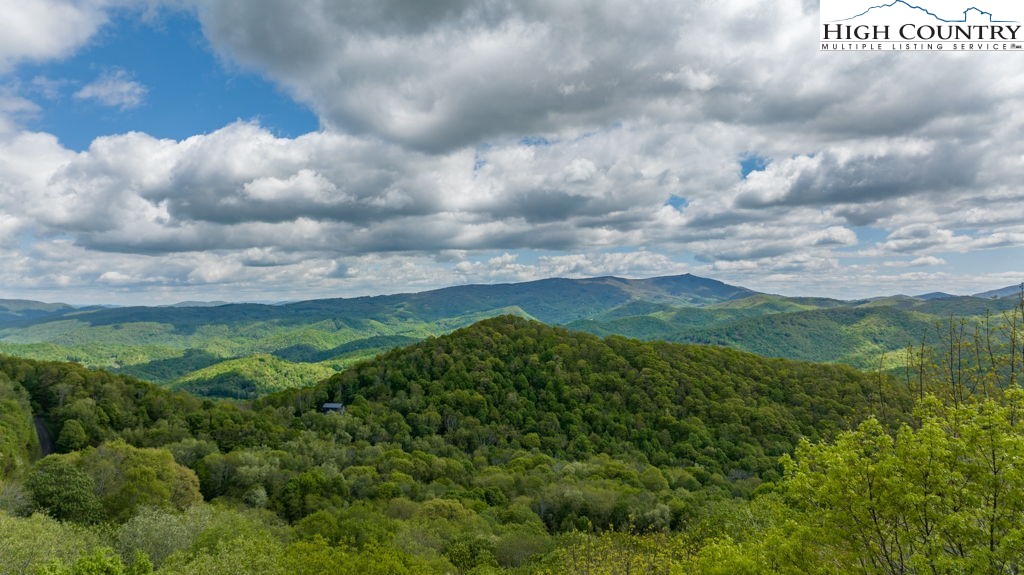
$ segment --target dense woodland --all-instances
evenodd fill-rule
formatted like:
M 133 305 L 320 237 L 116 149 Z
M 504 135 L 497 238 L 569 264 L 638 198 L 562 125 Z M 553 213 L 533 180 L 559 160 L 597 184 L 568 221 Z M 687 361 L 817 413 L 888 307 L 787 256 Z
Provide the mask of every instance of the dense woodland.
M 1017 306 L 1018 287 L 970 297 L 931 293 L 918 297 L 899 296 L 856 301 L 763 294 L 709 279 L 687 275 L 637 280 L 616 278 L 554 279 L 518 284 L 460 286 L 425 292 L 374 297 L 306 301 L 278 305 L 232 304 L 192 307 L 77 308 L 36 302 L 0 300 L 0 353 L 35 359 L 71 361 L 210 397 L 252 399 L 287 388 L 308 387 L 362 360 L 497 316 L 511 314 L 601 336 L 620 335 L 635 339 L 721 345 L 770 357 L 845 364 L 874 371 L 882 358 L 886 370 L 900 367 L 899 357 L 908 342 L 938 344 L 951 316 L 982 323 L 987 312 L 997 317 Z
M 286 390 L 248 403 L 206 399 L 72 364 L 0 357 L 0 573 L 582 573 L 1017 573 L 1024 554 L 1024 532 L 1016 519 L 1024 509 L 1024 395 L 1015 388 L 1024 362 L 1017 331 L 1019 309 L 973 339 L 967 326 L 950 322 L 950 353 L 937 355 L 932 347 L 908 347 L 903 376 L 760 357 L 722 348 L 607 338 L 567 331 L 511 316 L 497 318 L 366 361 L 311 388 Z M 56 453 L 43 458 L 32 425 L 34 414 L 52 431 Z M 344 414 L 318 412 L 327 400 L 346 404 Z M 1005 334 L 981 354 L 984 333 Z

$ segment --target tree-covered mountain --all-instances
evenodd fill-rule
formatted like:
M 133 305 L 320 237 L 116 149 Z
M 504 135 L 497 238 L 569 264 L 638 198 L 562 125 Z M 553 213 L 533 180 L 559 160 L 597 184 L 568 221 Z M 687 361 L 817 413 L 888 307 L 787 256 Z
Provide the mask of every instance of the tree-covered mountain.
M 1008 365 L 1020 366 L 1019 350 L 997 350 L 961 380 L 940 365 L 926 365 L 905 380 L 840 366 L 771 359 L 724 348 L 631 340 L 617 336 L 601 338 L 504 315 L 382 355 L 308 388 L 287 390 L 252 401 L 209 400 L 79 365 L 0 357 L 0 439 L 0 481 L 0 572 L 58 575 L 105 574 L 365 574 L 552 575 L 564 573 L 823 574 L 1015 573 L 1024 551 L 1019 515 L 1024 509 L 1024 398 Z M 33 414 L 56 433 L 58 453 L 42 458 L 29 432 Z M 1008 325 L 1015 341 L 1024 339 L 1019 308 Z M 344 403 L 345 411 L 320 411 L 326 401 Z
M 1022 284 L 1017 284 L 1002 288 L 983 292 L 974 295 L 974 297 L 983 298 L 1001 298 L 1017 296 L 1022 293 Z
M 559 573 L 579 534 L 633 529 L 637 533 L 683 531 L 712 520 L 705 519 L 783 478 L 779 457 L 793 452 L 801 439 L 828 440 L 877 413 L 892 428 L 909 417 L 911 390 L 889 378 L 844 367 L 767 359 L 730 349 L 596 337 L 506 315 L 381 355 L 309 388 L 287 390 L 250 402 L 213 401 L 171 391 L 128 377 L 69 364 L 0 357 L 0 378 L 16 408 L 8 426 L 20 440 L 0 443 L 4 461 L 17 461 L 0 472 L 0 573 L 13 561 L 35 566 L 50 537 L 64 541 L 52 559 L 149 565 L 165 573 L 206 572 L 226 555 L 245 565 L 268 548 L 280 562 L 304 544 L 307 553 L 348 553 L 350 567 L 361 552 L 398 562 L 380 573 Z M 52 430 L 60 453 L 40 460 L 26 434 L 33 413 Z M 43 511 L 65 524 L 9 517 Z M 344 414 L 319 412 L 326 400 L 344 402 Z M 100 522 L 106 527 L 66 529 L 67 524 L 91 525 Z M 90 556 L 107 541 L 113 552 Z M 36 548 L 20 545 L 34 536 Z
M 853 370 L 844 366 L 816 365 L 766 359 L 724 348 L 637 341 L 619 337 L 599 338 L 505 315 L 453 333 L 391 352 L 332 377 L 315 388 L 294 390 L 262 399 L 257 404 L 284 407 L 317 405 L 334 400 L 355 407 L 365 404 L 382 405 L 400 414 L 412 427 L 412 435 L 442 431 L 448 441 L 469 452 L 481 446 L 539 439 L 539 447 L 548 455 L 577 457 L 594 451 L 613 455 L 624 452 L 659 465 L 699 466 L 723 476 L 768 473 L 774 457 L 791 449 L 793 438 L 826 436 L 888 403 L 898 413 L 910 406 L 905 391 Z M 740 446 L 733 442 L 755 442 Z
M 0 320 L 0 352 L 38 359 L 71 360 L 203 394 L 236 398 L 253 397 L 286 387 L 299 386 L 390 349 L 449 332 L 489 317 L 508 313 L 603 336 L 615 334 L 642 339 L 723 345 L 772 357 L 846 363 L 860 368 L 895 367 L 897 353 L 924 340 L 937 344 L 936 335 L 952 315 L 980 322 L 987 312 L 998 315 L 1018 302 L 1018 294 L 1000 298 L 956 296 L 942 298 L 898 296 L 855 301 L 770 295 L 690 275 L 635 280 L 610 277 L 574 280 L 554 279 L 516 284 L 459 286 L 419 293 L 360 298 L 316 300 L 279 305 L 235 304 L 206 307 L 139 307 L 77 309 L 57 306 L 46 316 Z
M 840 362 L 864 369 L 891 368 L 898 365 L 905 348 L 925 343 L 931 347 L 941 343 L 951 317 L 966 323 L 967 336 L 990 315 L 996 319 L 1019 304 L 1019 297 L 1015 296 L 994 299 L 960 296 L 945 298 L 919 299 L 905 296 L 846 302 L 836 300 L 758 295 L 701 308 L 676 308 L 642 309 L 635 315 L 614 310 L 596 318 L 572 322 L 567 327 L 601 335 L 618 334 L 641 339 L 722 345 L 767 356 L 823 362 Z
M 515 284 L 459 286 L 419 293 L 345 299 L 314 300 L 280 305 L 242 304 L 195 307 L 130 307 L 78 310 L 61 308 L 58 315 L 0 323 L 0 352 L 34 358 L 77 361 L 87 365 L 121 371 L 161 383 L 188 384 L 208 377 L 215 365 L 227 362 L 212 374 L 218 383 L 209 392 L 229 396 L 260 394 L 282 387 L 281 380 L 266 386 L 271 377 L 249 377 L 255 373 L 267 373 L 260 365 L 268 354 L 294 366 L 286 367 L 279 361 L 277 371 L 319 375 L 394 347 L 466 326 L 482 319 L 512 313 L 558 325 L 605 312 L 634 301 L 677 306 L 705 305 L 753 295 L 754 291 L 695 276 L 684 275 L 638 280 L 609 277 L 576 280 L 551 279 Z M 239 382 L 241 389 L 226 390 L 223 381 Z M 309 377 L 291 382 L 293 386 L 309 381 Z
M 21 320 L 37 320 L 56 317 L 74 310 L 72 306 L 60 303 L 47 303 L 29 300 L 7 299 L 0 299 L 0 325 L 17 322 Z

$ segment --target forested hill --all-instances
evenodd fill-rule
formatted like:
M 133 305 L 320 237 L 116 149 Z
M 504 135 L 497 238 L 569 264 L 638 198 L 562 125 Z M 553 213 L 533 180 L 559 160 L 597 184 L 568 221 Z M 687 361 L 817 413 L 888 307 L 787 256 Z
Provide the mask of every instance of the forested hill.
M 107 326 L 131 323 L 159 323 L 173 325 L 178 332 L 189 333 L 204 325 L 236 323 L 246 321 L 282 321 L 290 324 L 311 323 L 319 320 L 333 319 L 352 323 L 355 328 L 366 322 L 391 322 L 397 320 L 429 322 L 517 306 L 541 321 L 558 324 L 598 314 L 634 300 L 680 305 L 705 305 L 753 296 L 758 292 L 711 279 L 685 274 L 644 279 L 629 279 L 610 276 L 579 279 L 554 278 L 520 283 L 456 286 L 415 293 L 349 298 L 320 299 L 276 305 L 254 304 L 199 305 L 195 306 L 127 307 L 76 310 L 62 304 L 53 304 L 48 322 L 60 318 L 77 320 L 93 326 Z M 27 319 L 12 323 L 15 327 L 24 327 L 41 321 Z
M 399 433 L 417 437 L 438 435 L 467 453 L 484 446 L 535 447 L 552 456 L 575 458 L 602 453 L 638 458 L 660 466 L 694 466 L 732 477 L 756 475 L 776 470 L 776 457 L 791 450 L 800 436 L 815 439 L 829 436 L 876 412 L 899 418 L 909 411 L 910 399 L 906 389 L 880 376 L 866 375 L 846 366 L 820 365 L 765 358 L 724 348 L 639 341 L 613 336 L 604 340 L 512 316 L 503 316 L 384 355 L 343 372 L 310 389 L 288 391 L 259 400 L 256 405 L 290 407 L 298 413 L 326 401 L 340 401 L 359 413 L 374 413 L 376 421 L 397 421 Z
M 619 337 L 602 339 L 511 316 L 502 316 L 392 352 L 358 365 L 315 386 L 272 394 L 248 405 L 203 401 L 128 378 L 66 364 L 2 358 L 0 371 L 30 395 L 37 414 L 43 416 L 64 450 L 121 438 L 139 446 L 154 447 L 191 437 L 214 442 L 224 453 L 240 447 L 280 447 L 301 429 L 319 425 L 315 412 L 325 401 L 341 401 L 349 407 L 342 420 L 349 440 L 435 450 L 442 444 L 467 455 L 536 451 L 558 459 L 579 460 L 602 454 L 666 468 L 682 466 L 708 480 L 775 478 L 779 456 L 792 450 L 800 438 L 825 439 L 875 413 L 894 423 L 904 419 L 910 408 L 909 390 L 890 379 L 845 367 L 771 359 L 723 348 L 630 340 Z
M 775 360 L 723 348 L 639 341 L 571 332 L 514 316 L 502 316 L 368 360 L 311 388 L 284 391 L 250 402 L 202 399 L 115 374 L 74 365 L 0 356 L 0 404 L 11 417 L 1 418 L 0 476 L 0 569 L 42 565 L 57 557 L 84 567 L 55 573 L 86 573 L 84 564 L 129 561 L 143 553 L 159 573 L 264 573 L 258 565 L 289 565 L 273 573 L 491 573 L 546 574 L 572 572 L 577 534 L 631 528 L 640 533 L 688 530 L 701 542 L 722 534 L 719 515 L 783 479 L 780 456 L 793 453 L 802 438 L 829 439 L 876 414 L 887 429 L 909 419 L 909 390 L 889 378 L 844 367 Z M 40 460 L 31 434 L 31 413 L 42 418 L 53 432 L 59 453 Z M 83 555 L 114 540 L 118 556 Z M 319 412 L 327 400 L 341 400 L 344 414 Z M 45 519 L 34 511 L 68 522 L 104 527 L 75 529 Z M 674 542 L 664 550 L 678 562 L 688 547 Z M 652 564 L 668 574 L 667 557 L 659 551 Z M 327 569 L 310 556 L 334 557 L 338 566 Z M 586 551 L 594 562 L 604 553 Z
M 46 303 L 28 300 L 0 299 L 0 325 L 10 322 L 39 320 L 74 311 L 74 307 L 60 303 Z
M 124 373 L 161 384 L 170 384 L 202 394 L 238 398 L 254 397 L 285 386 L 300 387 L 378 352 L 464 327 L 485 318 L 512 313 L 557 324 L 601 314 L 631 302 L 650 302 L 656 305 L 699 306 L 751 296 L 757 292 L 688 274 L 645 279 L 606 277 L 579 279 L 550 279 L 514 284 L 464 285 L 423 292 L 370 297 L 311 300 L 278 305 L 246 304 L 194 307 L 138 307 L 74 309 L 67 306 L 38 304 L 31 313 L 6 314 L 0 305 L 0 352 L 37 359 L 73 361 Z
M 986 323 L 992 325 L 1021 304 L 1019 296 L 983 299 L 979 297 L 948 297 L 937 299 L 922 299 L 903 296 L 856 301 L 844 301 L 815 298 L 789 298 L 764 294 L 698 308 L 628 305 L 593 318 L 568 323 L 567 327 L 600 335 L 617 334 L 640 339 L 722 345 L 770 357 L 782 357 L 807 361 L 840 362 L 863 369 L 877 369 L 882 359 L 886 368 L 902 367 L 901 360 L 908 345 L 939 345 L 948 331 L 950 317 L 964 321 L 966 331 L 983 330 Z
M 896 356 L 909 344 L 916 344 L 923 336 L 930 337 L 932 342 L 937 342 L 936 325 L 941 317 L 889 306 L 872 307 L 841 307 L 765 315 L 736 321 L 699 330 L 681 330 L 669 337 L 674 340 L 716 345 L 723 345 L 771 357 L 786 357 L 805 361 L 828 362 L 837 361 L 861 367 L 876 367 L 884 354 L 889 353 Z

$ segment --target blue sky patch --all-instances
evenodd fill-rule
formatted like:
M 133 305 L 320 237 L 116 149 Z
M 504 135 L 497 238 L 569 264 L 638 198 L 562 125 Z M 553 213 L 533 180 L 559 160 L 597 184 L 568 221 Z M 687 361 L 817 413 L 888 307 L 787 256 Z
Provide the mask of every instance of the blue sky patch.
M 198 134 L 211 132 L 237 120 L 254 120 L 279 136 L 293 137 L 319 129 L 319 122 L 315 114 L 257 75 L 228 68 L 216 57 L 202 33 L 199 23 L 191 13 L 164 11 L 155 21 L 141 22 L 127 13 L 116 16 L 89 44 L 69 59 L 19 67 L 16 81 L 24 95 L 41 107 L 40 112 L 26 122 L 26 128 L 55 134 L 65 146 L 77 150 L 84 150 L 96 137 L 140 130 L 155 137 L 180 140 Z M 144 92 L 135 106 L 104 103 L 101 98 L 87 97 L 89 84 L 105 79 L 137 84 Z
M 674 208 L 680 211 L 689 205 L 689 203 L 687 199 L 674 194 L 671 194 L 664 204 Z
M 528 136 L 520 139 L 520 144 L 531 147 L 539 147 L 550 146 L 553 142 L 545 137 L 539 136 Z
M 742 178 L 746 179 L 750 173 L 758 171 L 764 171 L 770 162 L 768 158 L 763 157 L 756 154 L 745 154 L 739 161 L 741 169 Z

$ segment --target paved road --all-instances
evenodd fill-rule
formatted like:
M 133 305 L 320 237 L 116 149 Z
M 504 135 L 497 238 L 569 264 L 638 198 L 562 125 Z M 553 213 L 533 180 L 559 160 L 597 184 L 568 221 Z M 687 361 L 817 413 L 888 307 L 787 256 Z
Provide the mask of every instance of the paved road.
M 38 438 L 42 456 L 47 456 L 55 451 L 55 445 L 51 435 L 41 417 L 37 416 L 33 418 Z

